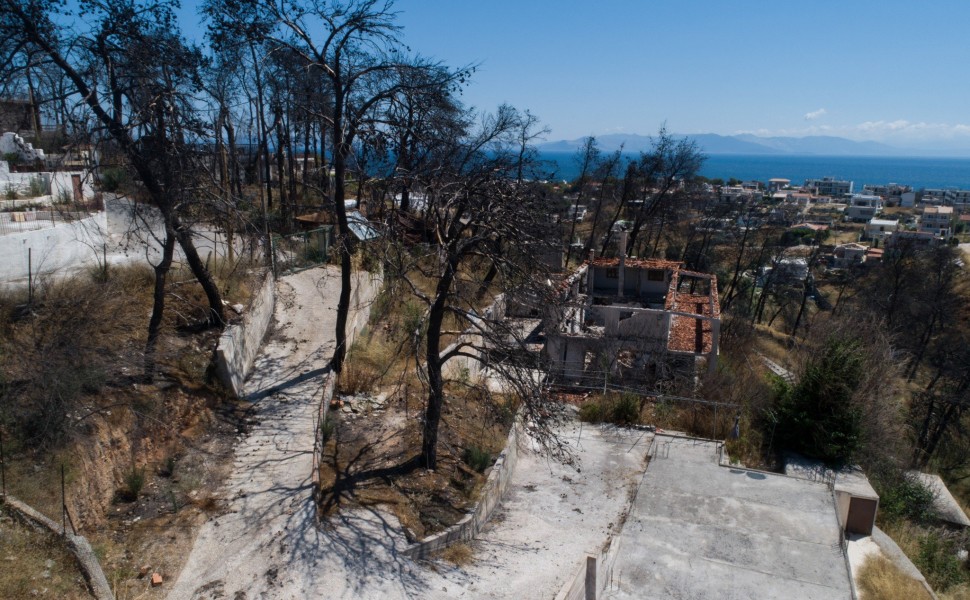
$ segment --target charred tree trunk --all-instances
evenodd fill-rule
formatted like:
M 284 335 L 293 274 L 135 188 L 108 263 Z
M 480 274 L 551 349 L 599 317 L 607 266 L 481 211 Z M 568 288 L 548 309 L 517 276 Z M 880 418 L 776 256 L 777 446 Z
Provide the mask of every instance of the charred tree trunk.
M 352 267 L 350 247 L 351 235 L 344 202 L 346 193 L 345 186 L 346 160 L 351 151 L 350 140 L 345 139 L 343 113 L 344 100 L 340 88 L 336 92 L 332 132 L 333 136 L 334 188 L 333 202 L 338 232 L 338 248 L 340 256 L 341 274 L 341 288 L 339 296 L 336 319 L 335 336 L 336 345 L 331 365 L 334 371 L 339 374 L 342 369 L 347 350 L 346 328 L 350 308 Z
M 164 310 L 166 281 L 173 259 L 175 243 L 176 242 L 174 232 L 166 226 L 166 235 L 163 245 L 162 257 L 159 263 L 153 266 L 154 276 L 153 307 L 148 327 L 146 344 L 144 352 L 143 379 L 144 383 L 153 383 L 156 370 L 156 351 Z
M 425 358 L 429 386 L 428 399 L 422 438 L 421 465 L 427 469 L 435 469 L 437 464 L 437 450 L 438 432 L 442 414 L 444 395 L 442 369 L 443 365 L 440 354 L 441 329 L 446 309 L 446 303 L 457 266 L 457 260 L 451 257 L 445 272 L 437 284 L 435 300 L 429 308 L 426 354 Z
M 221 326 L 225 324 L 224 309 L 220 292 L 211 274 L 200 257 L 192 239 L 190 230 L 183 225 L 177 216 L 168 211 L 163 211 L 163 216 L 167 213 L 166 219 L 174 231 L 176 239 L 185 256 L 187 262 L 193 274 L 203 289 L 209 305 L 209 313 L 205 324 L 210 327 Z

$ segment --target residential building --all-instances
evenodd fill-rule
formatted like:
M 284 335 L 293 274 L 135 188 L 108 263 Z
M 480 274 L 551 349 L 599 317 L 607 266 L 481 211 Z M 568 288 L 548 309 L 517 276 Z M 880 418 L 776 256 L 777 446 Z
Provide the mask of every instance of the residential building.
M 790 186 L 791 182 L 790 179 L 780 178 L 773 178 L 768 181 L 767 191 L 770 193 L 773 193 L 786 188 Z
M 725 204 L 746 203 L 750 201 L 761 197 L 760 191 L 747 188 L 740 186 L 721 186 L 719 197 L 720 202 Z
M 836 197 L 842 197 L 853 193 L 853 182 L 844 180 L 840 180 L 830 177 L 824 177 L 820 179 L 806 179 L 803 188 L 813 190 L 815 195 L 824 195 Z
M 940 189 L 924 189 L 921 195 L 921 203 L 925 205 L 942 205 L 945 203 L 946 195 L 946 190 Z
M 881 197 L 874 195 L 855 194 L 850 197 L 845 212 L 845 219 L 852 222 L 867 222 L 873 218 L 882 210 L 883 202 Z
M 625 256 L 626 232 L 619 235 L 618 258 L 594 258 L 581 267 L 560 286 L 561 302 L 548 308 L 545 318 L 546 348 L 553 378 L 569 381 L 610 377 L 610 381 L 651 379 L 673 371 L 696 372 L 698 362 L 706 362 L 709 371 L 716 367 L 720 329 L 720 310 L 717 291 L 716 275 L 687 271 L 679 261 L 629 258 Z
M 861 193 L 869 195 L 879 195 L 889 205 L 900 205 L 902 195 L 913 191 L 911 186 L 890 183 L 885 185 L 875 184 L 865 184 Z
M 949 238 L 952 231 L 951 226 L 954 214 L 953 207 L 949 206 L 930 206 L 923 209 L 918 230 L 921 232 L 928 232 L 943 238 Z
M 959 210 L 966 210 L 970 205 L 970 190 L 951 189 L 946 191 L 945 202 L 950 205 Z
M 776 281 L 789 283 L 805 281 L 809 273 L 809 268 L 807 259 L 802 257 L 785 257 L 778 260 L 774 263 L 774 268 L 775 272 L 774 277 Z
M 926 248 L 942 243 L 942 239 L 932 232 L 918 231 L 896 231 L 886 238 L 885 243 L 885 250 L 890 251 L 906 247 L 921 248 Z
M 865 236 L 867 239 L 874 240 L 881 242 L 885 240 L 891 234 L 899 229 L 899 220 L 877 219 L 872 219 L 866 224 L 865 231 Z
M 837 268 L 848 268 L 852 266 L 864 263 L 866 259 L 866 254 L 870 247 L 857 243 L 848 243 L 836 246 L 833 253 L 832 265 Z

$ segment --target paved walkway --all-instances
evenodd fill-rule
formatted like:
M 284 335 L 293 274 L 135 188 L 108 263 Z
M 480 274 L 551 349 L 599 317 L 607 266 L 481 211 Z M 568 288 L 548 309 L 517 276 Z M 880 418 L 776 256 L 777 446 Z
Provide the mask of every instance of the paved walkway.
M 282 278 L 279 282 L 275 332 L 262 349 L 245 388 L 248 399 L 256 402 L 255 426 L 237 445 L 232 474 L 224 489 L 225 513 L 204 525 L 169 596 L 171 600 L 219 598 L 237 600 L 298 598 L 379 598 L 420 597 L 409 560 L 397 557 L 396 551 L 404 542 L 397 523 L 382 512 L 365 510 L 340 515 L 325 528 L 318 527 L 311 492 L 313 423 L 328 359 L 332 355 L 339 277 L 337 269 L 318 268 Z
M 238 441 L 232 474 L 223 491 L 225 513 L 205 523 L 168 597 L 172 600 L 261 600 L 316 598 L 341 599 L 552 598 L 566 579 L 574 575 L 586 551 L 596 551 L 619 524 L 642 472 L 649 438 L 641 432 L 571 424 L 562 431 L 578 460 L 573 466 L 560 464 L 523 449 L 505 504 L 473 545 L 473 563 L 458 568 L 439 562 L 432 569 L 399 555 L 406 542 L 395 518 L 377 509 L 342 512 L 321 526 L 316 519 L 311 479 L 314 416 L 331 352 L 339 282 L 337 269 L 318 268 L 282 278 L 278 283 L 275 331 L 262 349 L 244 391 L 256 405 L 254 427 Z
M 683 598 L 699 600 L 732 599 L 821 600 L 850 599 L 852 595 L 848 569 L 840 543 L 840 532 L 833 497 L 826 484 L 772 474 L 718 466 L 717 444 L 704 441 L 657 435 L 654 442 L 654 454 L 620 537 L 621 549 L 605 598 L 613 600 Z

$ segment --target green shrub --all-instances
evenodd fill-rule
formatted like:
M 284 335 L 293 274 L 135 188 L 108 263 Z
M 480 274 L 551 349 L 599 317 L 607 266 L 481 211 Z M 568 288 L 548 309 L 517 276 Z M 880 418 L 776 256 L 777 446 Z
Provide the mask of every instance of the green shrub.
M 104 168 L 101 174 L 101 186 L 103 191 L 110 192 L 117 192 L 127 181 L 128 176 L 125 170 L 117 167 Z
M 320 422 L 321 439 L 323 444 L 325 444 L 332 438 L 336 428 L 335 421 L 328 416 L 324 420 Z
M 927 579 L 931 586 L 938 592 L 943 592 L 952 587 L 968 581 L 968 573 L 956 555 L 958 549 L 955 540 L 949 537 L 945 537 L 942 532 L 933 530 L 921 538 L 919 544 L 919 553 L 914 562 Z
M 642 403 L 640 397 L 634 394 L 624 394 L 620 395 L 609 395 L 588 401 L 580 408 L 579 415 L 580 420 L 587 422 L 607 422 L 622 425 L 626 425 L 639 423 Z
M 492 464 L 492 457 L 490 453 L 473 444 L 465 449 L 463 456 L 463 460 L 471 469 L 481 473 Z
M 853 397 L 861 379 L 864 359 L 862 345 L 857 339 L 829 338 L 821 350 L 809 363 L 803 376 L 793 387 L 776 385 L 778 408 L 778 441 L 782 447 L 833 465 L 845 465 L 861 446 L 862 414 Z
M 579 417 L 581 421 L 594 423 L 603 422 L 609 420 L 604 417 L 605 409 L 603 402 L 597 400 L 593 401 L 588 401 L 581 406 L 579 412 Z
M 124 487 L 116 491 L 115 498 L 117 502 L 134 502 L 137 498 L 145 483 L 144 469 L 132 468 L 126 475 L 124 481 Z
M 640 408 L 640 399 L 636 396 L 632 394 L 623 394 L 612 403 L 612 417 L 611 421 L 618 424 L 634 424 L 639 422 Z
M 903 475 L 887 483 L 881 480 L 876 482 L 879 490 L 880 500 L 879 506 L 881 517 L 890 521 L 902 518 L 906 518 L 918 522 L 925 522 L 933 517 L 934 492 L 916 478 Z

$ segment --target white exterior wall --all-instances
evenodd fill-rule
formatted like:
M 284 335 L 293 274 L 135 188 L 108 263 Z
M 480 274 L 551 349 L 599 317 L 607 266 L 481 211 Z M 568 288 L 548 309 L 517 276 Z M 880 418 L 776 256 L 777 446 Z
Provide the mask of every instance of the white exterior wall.
M 62 270 L 73 270 L 86 265 L 97 265 L 106 239 L 107 227 L 106 212 L 101 212 L 91 217 L 66 224 L 60 224 L 55 227 L 0 236 L 0 281 L 11 282 L 17 280 L 26 280 L 28 276 L 28 250 L 30 250 L 31 270 L 35 276 L 53 273 Z
M 90 173 L 74 172 L 55 172 L 50 174 L 51 178 L 49 191 L 55 202 L 62 201 L 65 197 L 74 202 L 72 177 L 80 175 L 83 200 L 91 200 L 95 194 Z

